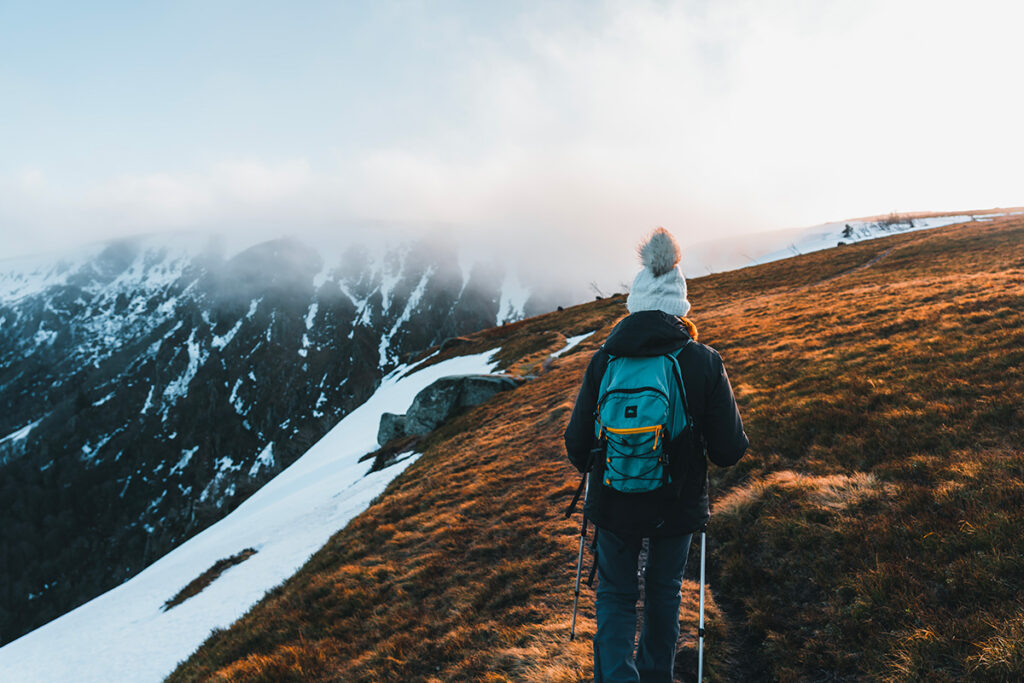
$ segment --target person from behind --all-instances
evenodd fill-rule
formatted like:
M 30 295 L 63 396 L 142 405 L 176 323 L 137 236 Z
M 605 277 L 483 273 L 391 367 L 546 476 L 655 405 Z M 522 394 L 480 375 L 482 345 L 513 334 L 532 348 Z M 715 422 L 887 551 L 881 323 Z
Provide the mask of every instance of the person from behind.
M 643 268 L 635 278 L 626 304 L 629 315 L 619 322 L 589 362 L 564 438 L 569 461 L 581 472 L 590 472 L 583 514 L 597 526 L 595 563 L 597 568 L 596 613 L 597 629 L 594 641 L 594 682 L 672 682 L 679 627 L 680 589 L 692 534 L 705 526 L 709 518 L 707 460 L 724 467 L 736 464 L 749 445 L 722 359 L 714 349 L 698 342 L 698 330 L 686 316 L 690 309 L 685 280 L 678 266 L 682 252 L 669 231 L 659 227 L 637 248 Z M 634 653 L 639 592 L 638 565 L 642 541 L 648 539 L 643 630 Z

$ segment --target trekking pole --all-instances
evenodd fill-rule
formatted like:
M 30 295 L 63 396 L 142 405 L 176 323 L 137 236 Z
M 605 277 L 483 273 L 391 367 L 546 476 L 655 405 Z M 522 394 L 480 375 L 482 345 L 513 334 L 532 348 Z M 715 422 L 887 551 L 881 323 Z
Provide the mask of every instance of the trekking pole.
M 704 626 L 705 598 L 704 600 L 705 571 L 706 539 L 706 526 L 701 528 L 701 555 L 700 578 L 699 615 L 698 640 L 699 641 L 698 656 L 698 683 L 702 682 L 703 662 L 703 644 L 705 631 Z
M 580 585 L 584 546 L 586 533 L 587 519 L 586 514 L 584 511 L 581 526 L 578 557 L 572 618 L 570 637 L 570 641 L 574 640 L 576 618 L 577 614 L 578 602 L 580 594 Z M 589 477 L 584 473 L 585 480 L 583 497 L 585 501 L 588 492 L 589 484 Z

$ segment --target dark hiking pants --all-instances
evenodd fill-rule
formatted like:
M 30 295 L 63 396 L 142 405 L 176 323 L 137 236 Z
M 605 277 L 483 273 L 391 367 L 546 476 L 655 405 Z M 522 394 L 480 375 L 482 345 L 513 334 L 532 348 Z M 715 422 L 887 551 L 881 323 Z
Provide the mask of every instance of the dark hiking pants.
M 642 542 L 641 538 L 623 538 L 601 528 L 597 537 L 598 586 L 596 593 L 596 609 L 597 629 L 594 641 L 594 683 L 640 682 L 645 683 L 672 683 L 677 638 L 679 634 L 678 615 L 681 597 L 680 586 L 692 535 L 650 539 L 645 578 L 645 597 L 643 627 L 635 657 L 634 646 L 637 619 L 636 604 L 639 598 L 638 561 Z

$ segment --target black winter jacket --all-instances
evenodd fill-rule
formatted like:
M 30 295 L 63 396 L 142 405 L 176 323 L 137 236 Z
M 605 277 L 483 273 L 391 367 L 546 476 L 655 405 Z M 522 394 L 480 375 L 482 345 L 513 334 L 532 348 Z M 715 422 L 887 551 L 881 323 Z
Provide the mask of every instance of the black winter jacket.
M 581 472 L 587 469 L 596 440 L 594 426 L 598 392 L 610 356 L 656 356 L 686 348 L 678 356 L 689 409 L 706 448 L 706 458 L 698 438 L 694 446 L 676 443 L 669 446 L 672 457 L 675 484 L 647 493 L 623 493 L 603 485 L 600 458 L 590 476 L 590 484 L 584 512 L 597 526 L 622 536 L 674 536 L 693 532 L 701 528 L 709 518 L 707 479 L 707 458 L 719 466 L 731 466 L 739 460 L 749 445 L 721 357 L 714 349 L 693 341 L 680 319 L 659 311 L 643 311 L 629 315 L 615 327 L 602 347 L 593 356 L 588 366 L 564 438 L 569 459 Z

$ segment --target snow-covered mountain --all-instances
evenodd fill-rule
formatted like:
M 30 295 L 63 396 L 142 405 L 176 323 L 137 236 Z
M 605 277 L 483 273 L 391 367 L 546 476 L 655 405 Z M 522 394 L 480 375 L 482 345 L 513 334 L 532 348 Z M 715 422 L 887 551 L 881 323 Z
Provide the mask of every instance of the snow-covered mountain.
M 514 277 L 491 262 L 469 262 L 454 249 L 415 241 L 325 253 L 291 239 L 260 243 L 228 258 L 216 241 L 201 237 L 161 236 L 117 241 L 54 257 L 0 261 L 0 514 L 0 645 L 117 585 L 226 514 L 298 458 L 345 415 L 370 397 L 385 375 L 413 353 L 456 336 L 546 310 Z

